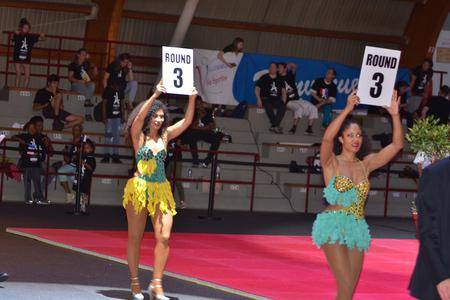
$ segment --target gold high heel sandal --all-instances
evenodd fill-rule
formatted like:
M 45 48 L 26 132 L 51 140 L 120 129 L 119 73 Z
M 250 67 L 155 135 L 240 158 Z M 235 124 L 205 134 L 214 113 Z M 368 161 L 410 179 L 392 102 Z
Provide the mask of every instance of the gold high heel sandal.
M 161 284 L 155 285 L 153 285 L 153 282 L 162 282 L 162 279 L 156 278 L 157 279 L 152 279 L 152 283 L 149 286 L 149 292 L 151 299 L 160 300 L 169 300 L 171 299 L 167 297 L 162 294 L 156 294 L 153 290 L 157 288 L 162 288 L 162 286 Z
M 141 292 L 137 293 L 135 293 L 132 291 L 133 300 L 144 300 L 144 296 Z M 135 278 L 130 278 L 131 280 L 131 286 L 138 286 L 140 285 L 139 281 L 139 277 L 133 277 Z

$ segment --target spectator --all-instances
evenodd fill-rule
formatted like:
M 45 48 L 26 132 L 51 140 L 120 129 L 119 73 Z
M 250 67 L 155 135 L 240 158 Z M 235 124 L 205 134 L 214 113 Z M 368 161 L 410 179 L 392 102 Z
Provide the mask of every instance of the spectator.
M 102 118 L 105 125 L 105 143 L 111 145 L 120 145 L 120 136 L 121 126 L 124 122 L 124 95 L 123 86 L 118 79 L 111 79 L 110 84 L 105 89 L 102 96 Z M 119 148 L 115 147 L 112 149 L 105 147 L 104 157 L 101 162 L 104 163 L 109 163 L 112 151 L 112 163 L 122 163 L 119 158 Z
M 79 150 L 81 138 L 83 134 L 83 126 L 79 124 L 72 127 L 72 143 L 70 147 L 66 146 L 64 150 L 64 161 L 65 163 L 62 167 L 58 169 L 58 173 L 66 173 L 58 175 L 60 183 L 64 190 L 66 194 L 66 203 L 71 203 L 75 198 L 75 194 L 71 192 L 71 190 L 69 187 L 69 180 L 72 185 L 74 179 L 74 175 L 65 175 L 68 173 L 76 173 L 76 167 L 79 157 Z
M 95 84 L 92 80 L 97 76 L 98 72 L 97 67 L 93 65 L 89 62 L 89 55 L 86 50 L 86 49 L 82 48 L 77 51 L 73 61 L 68 67 L 68 79 L 71 83 L 71 90 L 79 93 L 84 96 L 85 100 L 86 116 L 86 121 L 92 121 L 91 110 L 90 109 L 93 105 L 91 101 L 95 90 Z
M 278 73 L 280 78 L 284 84 L 286 91 L 287 99 L 287 103 L 286 107 L 293 112 L 294 116 L 294 120 L 293 125 L 289 132 L 295 134 L 299 120 L 303 117 L 309 117 L 308 126 L 305 133 L 310 135 L 313 134 L 312 127 L 314 120 L 318 118 L 318 112 L 317 107 L 312 104 L 308 101 L 302 100 L 300 99 L 296 83 L 295 81 L 297 65 L 294 63 L 278 63 Z
M 407 123 L 407 127 L 410 128 L 413 126 L 413 114 L 409 113 L 408 109 L 407 108 L 408 106 L 407 93 L 409 86 L 407 82 L 405 81 L 397 81 L 395 85 L 395 90 L 397 90 L 397 93 L 401 100 L 400 107 L 400 114 L 403 119 L 406 119 Z
M 30 65 L 32 48 L 37 42 L 45 39 L 45 35 L 42 33 L 38 34 L 30 33 L 31 25 L 26 18 L 22 18 L 19 23 L 19 29 L 14 33 L 13 37 L 14 47 L 13 54 L 13 58 L 15 65 L 16 76 L 15 81 L 15 86 L 19 87 L 20 85 L 22 70 L 24 74 L 24 87 L 28 88 L 29 84 L 30 72 Z
M 167 178 L 173 178 L 174 172 L 175 170 L 175 178 L 182 178 L 182 156 L 181 138 L 176 138 L 169 142 L 169 151 L 166 157 L 165 162 L 165 170 Z M 187 203 L 186 205 L 184 190 L 182 182 L 178 181 L 174 181 L 173 185 L 178 192 L 178 197 L 180 205 L 179 206 L 183 209 L 187 208 Z M 175 118 L 171 123 L 174 124 L 181 120 L 181 118 Z
M 64 110 L 62 95 L 58 89 L 59 81 L 59 76 L 52 74 L 47 79 L 47 86 L 39 90 L 38 90 L 35 96 L 33 106 L 33 110 L 41 110 L 44 117 L 48 119 L 53 119 L 52 130 L 61 130 L 64 128 L 70 128 L 78 124 L 82 124 L 84 121 L 83 117 L 76 115 L 70 113 Z M 66 122 L 64 125 L 63 121 Z
M 40 141 L 43 146 L 44 151 L 42 157 L 42 163 L 43 161 L 42 169 L 43 173 L 41 177 L 41 184 L 43 190 L 45 187 L 45 177 L 44 175 L 47 171 L 47 167 L 46 160 L 49 160 L 52 155 L 53 155 L 54 151 L 51 141 L 46 134 L 43 134 L 43 129 L 44 121 L 41 116 L 35 116 L 30 119 L 30 123 L 34 124 L 36 132 L 36 136 Z M 57 171 L 50 166 L 48 171 L 51 172 Z M 48 184 L 50 182 L 53 176 L 49 176 Z
M 428 116 L 432 116 L 438 119 L 441 124 L 448 124 L 450 112 L 449 88 L 446 84 L 445 85 L 440 88 L 438 96 L 431 97 L 429 101 L 422 111 L 421 117 L 424 118 Z
M 426 96 L 431 86 L 431 82 L 433 75 L 433 61 L 427 58 L 423 61 L 422 65 L 416 67 L 411 71 L 410 92 L 410 97 L 407 103 L 407 109 L 410 114 L 415 114 Z
M 242 52 L 243 52 L 244 46 L 244 41 L 242 38 L 238 37 L 233 40 L 233 41 L 231 45 L 226 46 L 223 50 L 218 53 L 217 58 L 223 62 L 224 64 L 230 68 L 232 68 L 236 67 L 236 64 L 227 62 L 224 57 L 224 54 L 228 52 L 232 52 L 236 55 L 237 55 Z
M 96 162 L 94 152 L 95 154 L 95 144 L 90 139 L 86 139 L 83 145 L 82 155 L 81 162 L 81 173 L 80 196 L 80 210 L 82 213 L 86 213 L 86 207 L 88 203 L 91 189 L 92 177 L 94 172 L 96 168 Z M 79 165 L 77 160 L 77 171 L 78 173 Z M 76 192 L 77 187 L 75 183 L 74 188 Z
M 183 144 L 189 144 L 193 160 L 193 167 L 199 167 L 199 159 L 197 149 L 197 141 L 204 141 L 210 144 L 209 151 L 218 151 L 223 135 L 223 133 L 216 131 L 216 125 L 211 110 L 206 108 L 203 101 L 198 96 L 196 103 L 196 110 L 192 124 L 186 132 L 182 135 L 181 139 Z M 213 152 L 208 154 L 201 164 L 202 167 L 207 167 L 211 163 L 214 156 Z
M 25 204 L 33 204 L 34 201 L 38 204 L 48 204 L 48 202 L 44 201 L 41 186 L 42 163 L 44 155 L 44 147 L 37 135 L 35 124 L 28 122 L 24 127 L 25 133 L 13 136 L 12 139 L 19 142 L 19 150 L 21 157 L 19 163 L 20 168 L 23 170 L 23 178 L 25 190 Z M 32 198 L 32 193 L 31 182 L 33 183 L 35 199 Z
M 273 61 L 269 67 L 269 73 L 260 77 L 256 84 L 255 91 L 258 107 L 264 107 L 271 124 L 269 131 L 280 134 L 284 132 L 280 126 L 286 110 L 286 91 L 281 80 L 280 79 L 277 74 L 277 64 Z
M 129 101 L 132 103 L 134 103 L 136 96 L 138 84 L 134 77 L 132 69 L 132 63 L 129 58 L 131 58 L 129 53 L 121 53 L 116 60 L 109 64 L 105 72 L 103 79 L 103 89 L 110 85 L 113 80 L 118 80 L 124 90 L 125 95 L 128 95 Z
M 337 75 L 335 68 L 329 68 L 326 73 L 325 77 L 316 79 L 311 89 L 311 101 L 317 108 L 322 110 L 323 117 L 322 124 L 324 131 L 332 121 L 332 106 L 336 99 L 337 91 L 337 87 L 334 81 Z

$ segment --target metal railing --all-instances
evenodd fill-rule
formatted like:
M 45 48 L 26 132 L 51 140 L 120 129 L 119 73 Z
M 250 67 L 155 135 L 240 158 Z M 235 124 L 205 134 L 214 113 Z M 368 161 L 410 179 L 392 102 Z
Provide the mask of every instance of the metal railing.
M 184 178 L 176 176 L 176 163 L 174 166 L 173 175 L 167 179 L 172 183 L 172 188 L 175 182 L 206 182 L 210 184 L 208 211 L 208 216 L 212 216 L 214 205 L 215 187 L 216 183 L 229 184 L 236 184 L 251 185 L 250 206 L 249 210 L 253 211 L 255 189 L 256 173 L 256 166 L 259 159 L 259 155 L 255 153 L 245 152 L 221 151 L 195 150 L 200 153 L 212 153 L 213 157 L 211 169 L 211 176 L 209 179 L 203 178 Z M 219 155 L 231 155 L 252 157 L 253 159 L 251 163 L 253 165 L 252 180 L 245 181 L 241 180 L 228 180 L 217 178 L 217 166 L 220 160 L 218 159 Z M 46 166 L 42 173 L 45 185 L 44 196 L 46 201 L 48 198 L 49 175 L 59 175 L 76 176 L 76 173 L 50 172 L 50 156 L 57 154 L 63 154 L 63 151 L 55 151 L 52 153 L 48 153 L 47 158 L 45 162 Z M 4 185 L 5 175 L 7 170 L 5 165 L 6 159 L 6 152 L 8 148 L 16 150 L 16 148 L 8 147 L 6 143 L 18 143 L 14 140 L 5 138 L 1 143 L 2 153 L 1 178 L 0 181 L 0 203 L 3 199 Z M 128 179 L 132 176 L 127 175 L 122 175 L 94 173 L 92 178 Z M 96 147 L 104 147 L 113 148 L 132 149 L 132 147 L 123 145 L 96 144 Z M 52 141 L 52 145 L 66 145 L 71 146 L 75 144 L 71 142 Z M 172 151 L 193 152 L 189 149 L 168 149 Z M 125 158 L 134 159 L 132 155 Z M 103 157 L 103 155 L 95 155 L 99 157 Z
M 45 78 L 52 73 L 51 68 L 56 68 L 56 74 L 62 78 L 66 79 L 69 77 L 65 75 L 61 75 L 61 68 L 67 69 L 68 65 L 63 63 L 63 55 L 75 54 L 76 49 L 64 49 L 63 45 L 64 41 L 79 41 L 79 42 L 105 46 L 107 50 L 104 52 L 88 51 L 92 58 L 102 63 L 97 66 L 101 75 L 103 71 L 105 71 L 108 65 L 115 57 L 113 57 L 113 48 L 119 45 L 128 46 L 150 48 L 160 48 L 161 45 L 146 43 L 142 43 L 127 41 L 104 40 L 90 39 L 76 37 L 53 35 L 45 35 L 46 40 L 55 40 L 58 46 L 56 47 L 33 47 L 34 51 L 40 51 L 45 53 L 46 62 L 35 62 L 31 61 L 29 65 L 33 65 L 47 67 L 45 73 L 31 73 L 30 77 L 43 77 Z M 5 75 L 4 86 L 8 86 L 8 75 L 14 75 L 15 72 L 10 71 L 10 64 L 15 63 L 12 59 L 13 46 L 12 39 L 14 32 L 8 31 L 3 31 L 3 34 L 7 35 L 7 44 L 0 44 L 0 47 L 6 47 L 6 53 L 5 68 L 0 73 Z M 159 57 L 131 55 L 133 60 L 142 61 L 160 59 Z M 153 75 L 157 75 L 158 72 L 147 71 L 143 70 L 137 70 L 133 69 L 133 74 Z M 153 82 L 147 81 L 139 81 L 138 83 L 142 85 L 153 85 Z M 99 77 L 96 81 L 101 84 L 101 78 Z

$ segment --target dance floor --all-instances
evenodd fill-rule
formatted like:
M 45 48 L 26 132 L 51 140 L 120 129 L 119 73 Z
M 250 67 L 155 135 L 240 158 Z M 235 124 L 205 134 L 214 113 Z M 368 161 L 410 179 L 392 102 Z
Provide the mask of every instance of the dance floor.
M 213 234 L 173 233 L 171 240 L 171 254 L 166 271 L 270 299 L 333 299 L 335 285 L 322 253 L 311 242 L 311 238 L 306 236 Z M 418 244 L 416 240 L 404 239 L 373 239 L 370 250 L 366 256 L 360 283 L 358 287 L 355 299 L 411 299 L 407 292 L 407 286 L 416 256 Z M 126 231 L 110 231 L 22 228 L 9 228 L 7 232 L 23 235 L 62 247 L 115 260 L 122 261 L 126 259 Z M 153 262 L 153 242 L 151 233 L 146 233 L 143 244 L 141 261 L 143 265 L 151 266 Z

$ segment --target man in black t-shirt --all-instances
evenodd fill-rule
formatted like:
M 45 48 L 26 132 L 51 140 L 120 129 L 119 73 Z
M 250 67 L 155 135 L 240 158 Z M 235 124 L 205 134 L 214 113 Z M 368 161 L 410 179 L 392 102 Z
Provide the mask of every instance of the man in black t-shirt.
M 255 91 L 258 107 L 264 107 L 271 124 L 271 126 L 269 130 L 275 133 L 283 133 L 282 129 L 280 125 L 286 111 L 286 105 L 287 99 L 286 90 L 284 86 L 284 82 L 278 77 L 277 70 L 277 64 L 274 62 L 270 64 L 268 73 L 260 77 L 256 84 Z
M 89 58 L 90 57 L 85 48 L 80 48 L 82 49 L 77 50 L 76 55 L 74 60 L 68 67 L 68 79 L 71 84 L 71 90 L 77 92 L 83 96 L 84 96 L 85 116 L 87 121 L 92 121 L 92 107 L 93 105 L 91 101 L 95 90 L 95 84 L 93 81 L 98 74 L 98 70 L 96 66 L 90 63 Z
M 220 148 L 220 143 L 223 137 L 223 133 L 216 131 L 216 125 L 211 110 L 205 107 L 204 103 L 199 96 L 196 102 L 196 111 L 191 125 L 182 135 L 181 140 L 183 144 L 189 144 L 193 160 L 194 167 L 199 166 L 199 160 L 197 142 L 201 140 L 210 144 L 209 151 L 216 151 Z M 201 164 L 202 167 L 207 167 L 212 161 L 215 154 L 209 153 Z
M 333 82 L 337 75 L 336 70 L 332 68 L 329 68 L 326 73 L 325 77 L 316 79 L 311 89 L 311 101 L 317 108 L 322 110 L 323 117 L 322 124 L 323 129 L 328 127 L 332 120 L 332 105 L 336 102 L 337 89 L 337 85 Z
M 19 25 L 19 30 L 15 31 L 12 40 L 14 44 L 13 53 L 13 60 L 15 63 L 16 77 L 15 82 L 15 86 L 19 88 L 22 73 L 22 69 L 25 77 L 24 87 L 28 88 L 29 83 L 31 54 L 34 44 L 45 39 L 45 37 L 43 33 L 38 34 L 34 33 L 30 33 L 31 25 L 26 18 L 21 18 Z
M 414 114 L 419 109 L 421 104 L 426 96 L 431 85 L 431 81 L 433 76 L 433 61 L 430 59 L 425 59 L 422 64 L 423 65 L 418 66 L 411 70 L 410 95 L 407 104 L 408 104 L 407 109 L 409 113 Z
M 431 97 L 427 105 L 423 108 L 422 113 L 422 118 L 429 116 L 433 116 L 438 119 L 440 124 L 448 124 L 450 112 L 449 87 L 445 85 L 440 88 L 438 96 Z
M 70 128 L 75 125 L 83 123 L 84 121 L 83 117 L 76 115 L 70 113 L 64 110 L 62 95 L 58 89 L 59 81 L 59 76 L 52 74 L 47 78 L 47 86 L 37 91 L 34 100 L 33 106 L 33 110 L 41 110 L 44 117 L 48 119 L 53 119 L 53 130 L 62 130 L 65 128 Z M 65 124 L 62 122 L 66 122 Z
M 110 83 L 105 89 L 102 96 L 102 118 L 105 125 L 105 144 L 112 145 L 120 145 L 120 136 L 121 126 L 124 122 L 124 96 L 123 86 L 119 79 L 113 78 Z M 111 149 L 105 146 L 105 156 L 101 162 L 104 163 L 109 163 L 112 151 L 112 163 L 121 163 L 119 156 L 119 148 L 115 147 Z
M 12 139 L 19 142 L 19 151 L 21 156 L 19 166 L 23 171 L 23 178 L 25 190 L 25 204 L 33 204 L 34 201 L 39 204 L 48 204 L 44 200 L 41 185 L 42 162 L 45 158 L 44 152 L 45 154 L 44 146 L 40 138 L 38 138 L 35 126 L 33 123 L 29 122 L 24 126 L 26 133 L 12 136 Z M 31 181 L 33 183 L 35 199 L 33 200 L 31 191 Z
M 313 134 L 312 127 L 314 120 L 318 118 L 318 112 L 317 107 L 310 103 L 311 102 L 300 99 L 297 87 L 295 80 L 297 65 L 291 62 L 287 64 L 285 63 L 278 63 L 278 73 L 285 86 L 287 97 L 287 103 L 286 107 L 293 112 L 294 120 L 293 125 L 289 132 L 295 134 L 299 120 L 303 117 L 308 117 L 308 126 L 305 133 L 309 135 Z
M 109 64 L 105 72 L 103 79 L 103 89 L 110 85 L 113 80 L 120 81 L 121 87 L 124 91 L 125 95 L 128 95 L 129 100 L 132 104 L 135 101 L 138 85 L 137 81 L 134 78 L 132 67 L 131 57 L 129 53 L 121 53 L 116 60 Z

